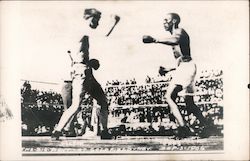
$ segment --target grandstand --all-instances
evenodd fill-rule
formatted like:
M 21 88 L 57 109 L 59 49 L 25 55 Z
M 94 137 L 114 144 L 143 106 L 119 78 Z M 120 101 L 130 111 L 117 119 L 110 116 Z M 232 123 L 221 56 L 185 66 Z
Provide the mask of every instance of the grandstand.
M 170 111 L 164 95 L 167 89 L 168 83 L 171 79 L 171 76 L 167 76 L 165 80 L 161 78 L 151 78 L 147 76 L 144 84 L 137 84 L 135 79 L 128 80 L 124 82 L 121 82 L 117 80 L 108 80 L 105 87 L 105 92 L 107 96 L 110 107 L 109 108 L 109 126 L 114 135 L 133 136 L 137 136 L 141 135 L 146 136 L 156 136 L 173 135 L 172 130 L 176 128 L 177 124 Z M 22 132 L 23 136 L 42 136 L 51 135 L 51 133 L 63 112 L 62 99 L 59 93 L 51 90 L 45 91 L 33 88 L 34 81 L 23 80 L 23 85 L 21 89 Z M 216 135 L 223 136 L 223 81 L 222 77 L 223 73 L 221 70 L 204 70 L 198 76 L 195 84 L 196 86 L 196 90 L 194 98 L 197 105 L 203 111 L 203 115 L 210 121 L 213 126 L 213 135 L 218 136 Z M 185 109 L 183 96 L 181 94 L 177 99 L 179 103 L 178 104 L 185 119 L 195 132 L 199 131 L 198 125 L 199 123 L 193 115 L 188 113 Z M 93 99 L 87 95 L 83 105 L 93 106 Z M 57 84 L 49 83 L 52 85 L 59 85 Z M 46 84 L 46 82 L 41 83 Z M 42 82 L 34 82 L 38 83 Z

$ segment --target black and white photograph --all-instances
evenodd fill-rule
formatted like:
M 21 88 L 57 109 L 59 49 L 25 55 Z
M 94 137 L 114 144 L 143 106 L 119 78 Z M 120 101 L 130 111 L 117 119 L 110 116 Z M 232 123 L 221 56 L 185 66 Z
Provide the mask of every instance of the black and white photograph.
M 247 86 L 249 82 L 249 1 L 243 1 L 0 1 L 1 27 L 0 33 L 1 37 L 1 132 L 1 160 L 44 159 L 59 157 L 59 160 L 83 158 L 93 159 L 138 160 L 222 160 L 249 160 L 249 92 Z M 11 153 L 11 149 L 16 152 Z

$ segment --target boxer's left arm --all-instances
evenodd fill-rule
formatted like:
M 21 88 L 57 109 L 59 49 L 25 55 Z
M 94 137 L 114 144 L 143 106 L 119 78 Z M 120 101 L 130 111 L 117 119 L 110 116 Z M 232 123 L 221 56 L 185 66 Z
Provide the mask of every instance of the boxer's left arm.
M 176 29 L 174 34 L 171 36 L 167 38 L 159 39 L 155 39 L 155 43 L 159 43 L 167 45 L 178 45 L 180 42 L 181 37 L 183 34 L 183 30 L 181 29 Z

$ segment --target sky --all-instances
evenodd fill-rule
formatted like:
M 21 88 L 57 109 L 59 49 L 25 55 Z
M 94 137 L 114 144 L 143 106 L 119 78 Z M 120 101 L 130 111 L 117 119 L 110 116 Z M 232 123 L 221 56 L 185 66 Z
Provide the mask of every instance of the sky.
M 142 44 L 142 35 L 151 35 L 158 38 L 170 36 L 163 28 L 163 20 L 166 13 L 175 12 L 179 14 L 181 18 L 180 27 L 184 28 L 189 34 L 191 41 L 191 54 L 198 66 L 198 70 L 209 69 L 215 69 L 230 70 L 231 64 L 235 64 L 238 57 L 246 57 L 246 46 L 248 46 L 248 37 L 246 33 L 248 30 L 248 5 L 247 1 L 207 1 L 203 2 L 199 1 L 136 1 L 132 2 L 128 1 L 98 1 L 94 2 L 88 1 L 61 1 L 56 2 L 42 1 L 33 1 L 15 2 L 1 1 L 0 19 L 4 22 L 1 29 L 1 67 L 3 71 L 14 65 L 19 75 L 20 79 L 58 83 L 68 74 L 70 60 L 67 51 L 76 52 L 80 46 L 78 42 L 83 35 L 89 32 L 88 28 L 84 22 L 83 17 L 83 12 L 85 8 L 98 8 L 103 14 L 102 24 L 109 20 L 111 14 L 117 14 L 122 18 L 109 37 L 103 36 L 105 32 L 101 29 L 94 31 L 96 35 L 90 38 L 90 58 L 97 58 L 100 62 L 101 66 L 94 74 L 102 85 L 108 80 L 123 80 L 135 78 L 139 81 L 144 81 L 147 75 L 152 76 L 157 76 L 158 69 L 160 65 L 170 67 L 175 64 L 172 52 L 169 46 L 157 44 Z M 243 62 L 237 62 L 241 66 Z

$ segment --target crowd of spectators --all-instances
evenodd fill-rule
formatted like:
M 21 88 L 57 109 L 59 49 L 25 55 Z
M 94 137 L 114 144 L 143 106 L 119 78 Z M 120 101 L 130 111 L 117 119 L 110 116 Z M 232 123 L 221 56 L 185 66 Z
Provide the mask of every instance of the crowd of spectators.
M 223 71 L 221 70 L 217 70 L 219 69 L 215 70 L 211 69 L 213 70 L 202 70 L 199 75 L 199 79 L 208 78 L 221 77 L 223 75 Z
M 118 123 L 149 123 L 158 122 L 162 123 L 166 122 L 166 119 L 170 119 L 168 120 L 175 122 L 175 120 L 173 116 L 170 112 L 170 110 L 168 106 L 160 106 L 157 105 L 153 106 L 145 106 L 133 107 L 121 108 L 123 107 L 113 109 L 111 112 L 111 117 L 116 118 L 120 118 L 120 122 Z M 216 103 L 207 103 L 205 104 L 198 104 L 199 108 L 203 111 L 203 115 L 207 118 L 209 118 L 213 121 L 214 125 L 221 125 L 221 123 L 223 119 L 223 107 L 219 105 Z M 182 114 L 187 122 L 189 122 L 193 119 L 195 119 L 195 116 L 187 112 L 185 106 L 181 105 L 179 105 Z
M 111 118 L 114 118 L 115 121 L 120 120 L 120 123 L 126 123 L 128 129 L 134 129 L 138 128 L 143 129 L 144 132 L 150 129 L 152 129 L 151 124 L 157 122 L 163 124 L 165 119 L 170 120 L 167 126 L 168 127 L 161 125 L 161 129 L 167 129 L 171 130 L 172 128 L 168 126 L 169 124 L 176 125 L 175 120 L 171 114 L 166 100 L 164 96 L 166 92 L 169 80 L 163 81 L 156 81 L 152 82 L 153 78 L 147 77 L 146 80 L 146 84 L 142 85 L 113 86 L 109 86 L 105 89 L 111 108 Z M 218 128 L 222 129 L 223 121 L 223 108 L 221 105 L 223 98 L 223 86 L 222 71 L 220 70 L 210 71 L 205 71 L 201 73 L 196 81 L 195 86 L 195 94 L 194 99 L 199 108 L 203 111 L 203 115 L 207 118 Z M 181 95 L 177 97 L 178 106 L 180 106 L 181 112 L 187 122 L 194 124 L 197 124 L 198 121 L 195 116 L 189 113 L 185 109 L 184 103 L 184 99 Z M 150 123 L 150 126 L 144 127 L 144 125 L 137 127 L 132 127 L 135 122 L 138 126 L 138 123 Z
M 50 135 L 61 116 L 64 110 L 62 98 L 60 94 L 52 91 L 41 91 L 36 89 L 32 89 L 31 84 L 27 81 L 25 81 L 21 89 L 21 109 L 22 125 L 22 129 L 23 135 L 39 135 L 37 134 L 46 135 Z M 93 100 L 90 96 L 86 94 L 86 96 L 82 103 L 83 107 L 85 105 L 93 106 Z M 89 109 L 81 111 L 84 113 Z M 86 109 L 86 106 L 83 108 Z
M 27 104 L 27 103 L 32 105 L 36 104 L 38 107 L 42 107 L 42 105 L 45 105 L 47 107 L 52 106 L 56 109 L 61 107 L 62 103 L 62 99 L 61 95 L 55 92 L 51 91 L 41 91 L 36 89 L 32 89 L 30 84 L 27 80 L 25 83 L 24 81 L 23 87 L 21 90 L 21 99 L 22 103 Z
M 158 104 L 162 104 L 167 102 L 163 96 L 167 90 L 162 88 L 167 87 L 167 84 L 163 83 L 159 84 L 153 84 L 139 85 L 117 86 L 112 86 L 105 88 L 105 92 L 107 95 L 108 100 L 111 105 L 143 105 Z
M 131 79 L 130 80 L 128 79 L 124 82 L 117 80 L 108 81 L 106 82 L 106 86 L 122 85 L 130 85 L 137 84 L 136 80 L 135 79 L 135 78 Z
M 118 86 L 109 86 L 105 88 L 105 92 L 107 96 L 109 104 L 112 106 L 115 105 L 115 106 L 120 105 L 147 105 L 162 104 L 166 104 L 167 102 L 165 97 L 164 96 L 166 92 L 168 84 L 167 82 L 165 83 L 154 83 L 142 85 L 138 85 Z M 195 93 L 194 100 L 197 102 L 218 102 L 223 100 L 223 85 L 222 78 L 215 78 L 217 79 L 198 80 L 195 84 Z M 180 96 L 177 98 L 179 103 L 184 102 L 184 98 Z
M 164 135 L 171 134 L 171 129 L 175 128 L 176 124 L 175 120 L 168 107 L 167 102 L 164 96 L 168 86 L 169 78 L 165 81 L 156 81 L 147 76 L 145 84 L 138 85 L 135 79 L 128 80 L 124 82 L 116 81 L 107 82 L 105 91 L 110 107 L 109 113 L 110 119 L 109 118 L 110 123 L 117 123 L 117 125 L 126 125 L 126 131 L 128 135 Z M 27 80 L 23 85 L 21 89 L 22 126 L 23 135 L 33 135 L 46 134 L 50 135 L 63 112 L 63 105 L 61 95 L 52 91 L 43 91 L 32 89 L 30 84 Z M 194 99 L 199 108 L 203 111 L 203 115 L 210 119 L 212 123 L 218 127 L 223 126 L 223 108 L 221 104 L 223 97 L 223 86 L 222 71 L 218 70 L 219 71 L 203 71 L 198 77 L 195 84 L 196 93 Z M 182 115 L 183 115 L 186 121 L 193 125 L 199 124 L 194 116 L 186 111 L 183 105 L 184 99 L 182 96 L 178 96 L 178 100 Z M 93 100 L 91 97 L 87 96 L 82 105 L 88 105 L 93 106 Z
M 46 92 L 44 91 L 40 91 L 36 89 L 32 89 L 31 84 L 27 81 L 25 81 L 21 89 L 21 111 L 23 135 L 35 135 L 41 133 L 47 133 L 52 131 L 56 123 L 61 115 L 63 111 L 62 100 L 60 94 L 50 91 Z

